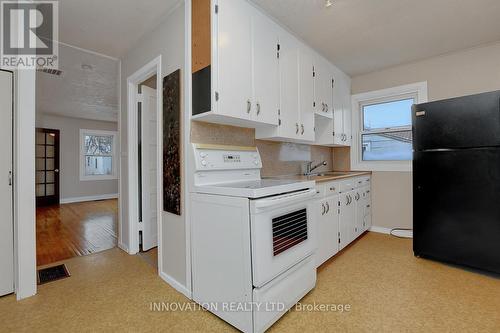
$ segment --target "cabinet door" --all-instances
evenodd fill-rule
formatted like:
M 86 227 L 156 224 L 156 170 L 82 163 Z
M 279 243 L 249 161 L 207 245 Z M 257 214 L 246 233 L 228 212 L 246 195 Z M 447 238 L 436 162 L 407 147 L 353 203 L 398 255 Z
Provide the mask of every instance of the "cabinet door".
M 338 252 L 338 236 L 339 222 L 338 196 L 318 200 L 316 204 L 316 213 L 318 241 L 318 248 L 316 254 L 316 260 L 317 266 L 319 266 Z
M 323 59 L 319 58 L 316 63 L 315 74 L 315 81 L 317 89 L 316 96 L 316 110 L 318 113 L 330 116 L 332 115 L 333 106 L 332 101 L 332 84 L 331 80 L 332 78 L 331 65 Z
M 252 47 L 253 61 L 253 86 L 255 107 L 252 111 L 252 116 L 254 120 L 262 123 L 273 125 L 278 125 L 279 93 L 279 68 L 277 48 L 278 44 L 278 26 L 259 11 L 253 8 L 252 25 L 252 37 L 253 43 Z
M 340 210 L 338 206 L 339 196 L 335 196 L 327 199 L 327 209 L 328 229 L 327 233 L 329 237 L 328 245 L 328 249 L 329 257 L 334 256 L 339 250 L 339 243 L 338 239 L 339 229 L 339 212 Z
M 327 233 L 328 226 L 327 225 L 326 210 L 325 199 L 321 199 L 316 201 L 314 212 L 315 210 L 315 217 L 317 225 L 318 247 L 316 253 L 316 262 L 317 266 L 319 266 L 328 259 L 328 243 L 329 241 Z
M 354 235 L 355 239 L 359 236 L 365 231 L 364 227 L 366 207 L 366 203 L 363 194 L 363 189 L 359 189 L 355 191 L 354 190 L 355 212 Z
M 364 217 L 364 221 L 363 228 L 364 226 L 364 231 L 366 231 L 372 226 L 372 222 L 371 201 L 371 188 L 368 186 L 364 188 L 364 193 L 363 191 L 364 197 L 364 202 L 365 208 Z
M 350 81 L 347 79 L 343 79 L 341 86 L 341 91 L 343 103 L 343 132 L 345 135 L 344 146 L 350 146 L 352 141 L 351 118 L 351 94 Z
M 343 139 L 344 129 L 344 110 L 343 106 L 344 102 L 344 99 L 342 95 L 342 90 L 340 82 L 340 77 L 333 75 L 333 92 L 332 96 L 333 114 L 334 130 L 333 128 L 334 135 L 333 140 L 334 144 L 339 145 L 344 145 Z
M 304 46 L 301 46 L 299 56 L 299 79 L 300 105 L 300 125 L 299 140 L 311 141 L 315 141 L 314 126 L 314 109 L 313 105 L 314 101 L 313 58 L 311 50 Z
M 299 42 L 284 30 L 280 32 L 280 38 L 279 43 L 280 47 L 279 58 L 280 84 L 280 118 L 281 122 L 280 129 L 280 136 L 290 138 L 296 138 L 300 135 L 299 112 Z
M 353 227 L 355 219 L 355 208 L 353 196 L 351 192 L 342 193 L 339 197 L 340 205 L 339 228 L 340 235 L 339 250 L 343 249 L 346 246 L 354 239 Z
M 217 16 L 218 31 L 217 40 L 218 47 L 217 56 L 218 89 L 219 95 L 219 99 L 217 112 L 226 115 L 244 119 L 249 119 L 251 110 L 253 109 L 252 93 L 251 28 L 251 14 L 253 9 L 246 1 L 236 0 L 218 0 L 220 10 Z

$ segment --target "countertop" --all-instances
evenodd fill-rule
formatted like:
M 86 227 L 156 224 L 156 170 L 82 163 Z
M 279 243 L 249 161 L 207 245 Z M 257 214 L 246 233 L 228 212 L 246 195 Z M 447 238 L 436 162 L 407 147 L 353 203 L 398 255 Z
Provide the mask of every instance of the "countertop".
M 355 177 L 367 175 L 371 175 L 371 171 L 358 171 L 342 172 L 333 171 L 329 172 L 321 172 L 316 175 L 307 176 L 303 175 L 294 175 L 275 177 L 265 177 L 268 178 L 291 179 L 292 180 L 312 180 L 317 182 L 315 183 L 320 183 L 338 180 Z

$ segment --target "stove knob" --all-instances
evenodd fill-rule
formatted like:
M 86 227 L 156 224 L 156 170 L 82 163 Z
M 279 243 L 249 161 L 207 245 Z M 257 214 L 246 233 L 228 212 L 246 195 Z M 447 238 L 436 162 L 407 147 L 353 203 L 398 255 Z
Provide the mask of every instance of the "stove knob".
M 259 165 L 259 161 L 257 160 L 255 160 L 254 163 L 255 165 Z
M 201 162 L 202 166 L 207 166 L 207 161 L 203 160 Z
M 206 153 L 202 152 L 201 151 L 200 156 L 202 158 L 204 158 L 208 155 Z

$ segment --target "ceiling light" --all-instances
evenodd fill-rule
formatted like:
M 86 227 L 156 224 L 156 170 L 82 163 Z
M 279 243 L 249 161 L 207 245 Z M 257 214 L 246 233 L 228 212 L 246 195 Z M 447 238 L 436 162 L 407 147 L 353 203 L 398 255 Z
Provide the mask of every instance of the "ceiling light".
M 332 6 L 333 4 L 332 0 L 326 0 L 325 3 L 325 7 L 328 8 Z
M 82 64 L 81 67 L 82 69 L 87 71 L 91 71 L 93 70 L 93 66 L 89 64 Z

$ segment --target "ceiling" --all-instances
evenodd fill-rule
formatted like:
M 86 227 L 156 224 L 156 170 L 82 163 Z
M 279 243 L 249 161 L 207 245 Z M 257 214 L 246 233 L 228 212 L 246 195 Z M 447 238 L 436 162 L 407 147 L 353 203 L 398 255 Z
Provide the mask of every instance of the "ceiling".
M 59 38 L 62 42 L 117 58 L 124 56 L 129 49 L 145 34 L 157 26 L 165 16 L 180 0 L 149 0 L 143 1 L 135 0 L 59 0 Z
M 37 113 L 41 113 L 87 119 L 110 121 L 118 121 L 118 91 L 119 61 L 66 46 L 60 44 L 59 53 L 59 68 L 63 73 L 59 76 L 37 71 L 36 84 L 36 105 Z
M 351 76 L 358 75 L 401 64 L 415 61 L 500 40 L 500 0 L 332 0 L 333 4 L 330 8 L 325 8 L 325 0 L 251 0 L 273 16 L 306 42 Z

